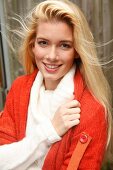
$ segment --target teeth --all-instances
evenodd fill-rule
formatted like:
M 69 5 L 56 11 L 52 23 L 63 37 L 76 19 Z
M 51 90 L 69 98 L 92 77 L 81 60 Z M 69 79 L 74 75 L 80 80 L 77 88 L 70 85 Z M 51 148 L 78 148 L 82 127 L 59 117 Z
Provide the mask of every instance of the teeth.
M 55 69 L 59 67 L 60 66 L 50 65 L 46 64 L 46 67 L 50 69 Z

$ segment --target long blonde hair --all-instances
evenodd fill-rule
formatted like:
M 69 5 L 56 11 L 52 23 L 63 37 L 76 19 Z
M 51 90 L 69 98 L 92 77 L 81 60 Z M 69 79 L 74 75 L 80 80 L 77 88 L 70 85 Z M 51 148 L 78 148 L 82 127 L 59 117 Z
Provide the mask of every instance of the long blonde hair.
M 91 32 L 86 19 L 81 11 L 78 6 L 72 3 L 67 0 L 48 0 L 39 4 L 30 12 L 26 18 L 26 21 L 22 23 L 24 30 L 23 39 L 21 48 L 21 52 L 20 54 L 24 61 L 24 65 L 25 69 L 28 74 L 33 72 L 36 68 L 37 67 L 35 61 L 32 51 L 32 50 L 36 36 L 36 32 L 38 25 L 41 21 L 50 21 L 54 20 L 66 22 L 68 24 L 72 26 L 73 30 L 74 41 L 75 49 L 80 57 L 81 63 L 81 71 L 85 79 L 86 83 L 88 87 L 91 92 L 95 97 L 104 107 L 106 111 L 106 117 L 108 120 L 108 144 L 110 139 L 111 133 L 111 123 L 112 119 L 111 112 L 111 92 L 107 81 L 103 73 L 101 66 L 101 64 L 97 58 L 96 47 L 93 36 Z

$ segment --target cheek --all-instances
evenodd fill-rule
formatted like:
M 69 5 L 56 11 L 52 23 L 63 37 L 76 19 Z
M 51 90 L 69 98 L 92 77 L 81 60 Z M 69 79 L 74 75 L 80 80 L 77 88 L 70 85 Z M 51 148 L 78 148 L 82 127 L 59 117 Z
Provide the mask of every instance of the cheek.
M 38 49 L 34 49 L 34 55 L 36 60 L 38 60 L 42 59 L 44 55 L 42 51 L 43 50 Z
M 72 53 L 68 55 L 65 61 L 66 61 L 67 65 L 69 65 L 73 63 L 75 58 L 75 55 Z

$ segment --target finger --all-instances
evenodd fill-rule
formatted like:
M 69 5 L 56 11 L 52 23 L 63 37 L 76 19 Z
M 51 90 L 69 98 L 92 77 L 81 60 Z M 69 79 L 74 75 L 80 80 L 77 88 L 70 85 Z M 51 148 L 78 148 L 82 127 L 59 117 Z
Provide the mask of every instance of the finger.
M 79 121 L 81 120 L 78 119 L 70 121 L 70 128 L 74 126 L 79 124 L 81 122 Z
M 72 115 L 68 115 L 68 120 L 71 121 L 78 119 L 80 119 L 80 114 L 74 114 Z
M 72 93 L 72 95 L 68 100 L 67 98 L 66 104 L 72 101 L 72 99 L 73 101 L 75 97 Z
M 79 101 L 75 100 L 73 100 L 71 101 L 66 104 L 66 108 L 69 108 L 80 107 L 80 105 Z
M 70 114 L 68 115 L 75 114 L 80 114 L 81 110 L 79 107 L 75 107 L 77 108 L 70 108 L 68 109 L 66 114 Z

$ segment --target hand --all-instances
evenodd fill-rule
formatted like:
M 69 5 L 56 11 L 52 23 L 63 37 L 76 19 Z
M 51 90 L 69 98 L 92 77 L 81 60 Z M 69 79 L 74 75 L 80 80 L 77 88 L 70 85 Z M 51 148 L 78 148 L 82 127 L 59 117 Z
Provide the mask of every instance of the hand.
M 69 101 L 63 105 L 59 107 L 55 114 L 53 118 L 52 123 L 55 129 L 59 136 L 61 136 L 65 134 L 69 129 L 78 124 L 79 124 L 80 120 L 79 121 L 80 117 L 80 103 L 76 100 L 72 100 L 70 101 Z

